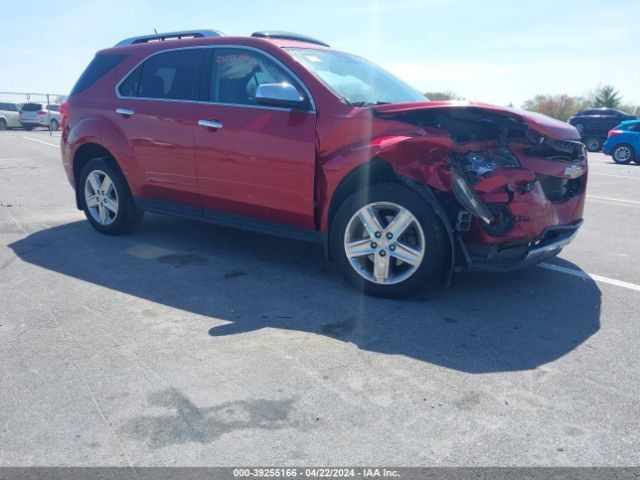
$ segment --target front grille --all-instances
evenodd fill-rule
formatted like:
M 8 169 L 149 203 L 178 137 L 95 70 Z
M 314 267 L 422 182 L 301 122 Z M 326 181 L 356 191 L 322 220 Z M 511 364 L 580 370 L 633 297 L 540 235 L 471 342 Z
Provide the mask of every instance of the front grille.
M 582 177 L 574 179 L 567 179 L 553 176 L 539 175 L 538 180 L 540 183 L 547 199 L 552 202 L 559 202 L 567 200 L 582 192 L 583 181 Z

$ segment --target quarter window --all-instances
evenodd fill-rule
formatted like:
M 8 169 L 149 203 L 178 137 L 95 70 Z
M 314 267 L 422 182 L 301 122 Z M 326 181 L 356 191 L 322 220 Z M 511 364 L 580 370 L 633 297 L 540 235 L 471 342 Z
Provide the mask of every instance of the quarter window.
M 212 65 L 211 85 L 209 97 L 213 102 L 246 105 L 257 105 L 255 95 L 258 85 L 272 83 L 288 83 L 296 87 L 302 97 L 307 97 L 296 81 L 280 66 L 272 60 L 259 53 L 242 49 L 224 48 L 215 50 Z

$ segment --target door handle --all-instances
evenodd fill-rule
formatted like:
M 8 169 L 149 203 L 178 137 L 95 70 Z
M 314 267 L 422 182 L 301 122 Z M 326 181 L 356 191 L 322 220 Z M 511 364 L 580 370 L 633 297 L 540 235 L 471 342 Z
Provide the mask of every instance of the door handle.
M 198 123 L 199 126 L 216 129 L 221 129 L 223 128 L 223 124 L 219 122 L 215 121 L 203 120 L 199 120 Z
M 134 110 L 125 108 L 118 108 L 114 111 L 118 114 L 120 114 L 126 117 L 129 117 L 135 114 Z

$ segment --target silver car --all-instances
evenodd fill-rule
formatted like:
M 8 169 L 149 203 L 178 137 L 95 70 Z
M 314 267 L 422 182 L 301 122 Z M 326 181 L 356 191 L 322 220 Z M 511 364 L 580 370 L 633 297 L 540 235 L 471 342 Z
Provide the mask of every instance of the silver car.
M 31 130 L 37 127 L 47 127 L 54 131 L 59 129 L 60 123 L 60 105 L 54 104 L 31 103 L 27 103 L 23 105 L 19 115 L 20 125 L 27 130 Z
M 16 103 L 0 102 L 0 130 L 5 130 L 8 128 L 15 128 L 21 126 L 19 118 L 19 114 L 21 105 Z

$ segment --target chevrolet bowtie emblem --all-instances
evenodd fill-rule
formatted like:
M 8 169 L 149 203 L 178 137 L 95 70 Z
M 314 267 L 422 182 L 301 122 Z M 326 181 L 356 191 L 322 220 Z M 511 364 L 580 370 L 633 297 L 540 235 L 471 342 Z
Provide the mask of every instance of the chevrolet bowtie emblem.
M 564 172 L 565 176 L 567 176 L 572 179 L 574 179 L 580 176 L 584 173 L 582 167 L 576 164 L 575 164 L 566 168 Z

